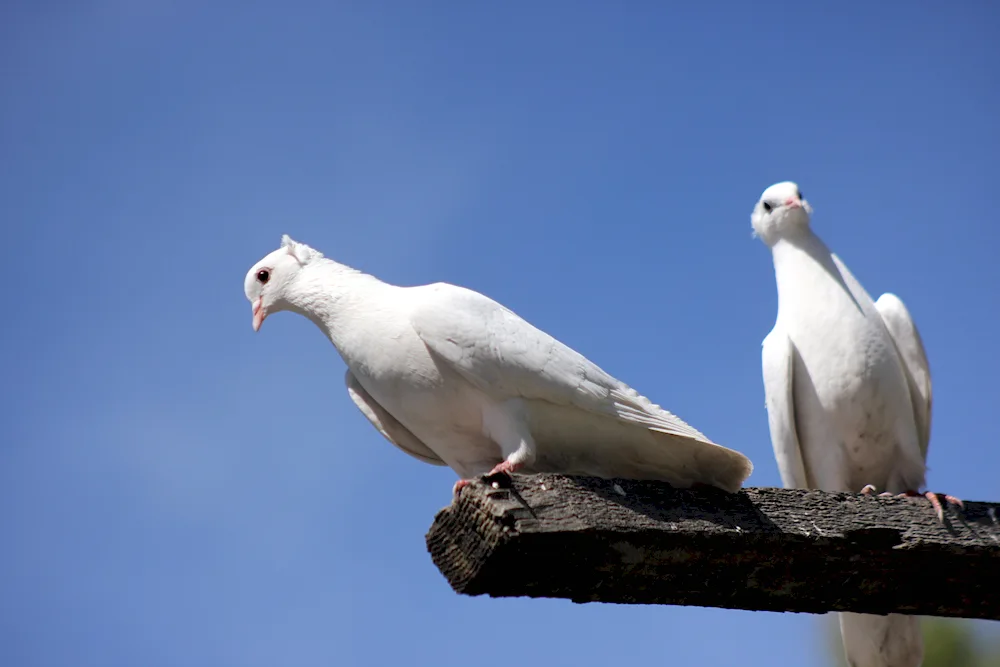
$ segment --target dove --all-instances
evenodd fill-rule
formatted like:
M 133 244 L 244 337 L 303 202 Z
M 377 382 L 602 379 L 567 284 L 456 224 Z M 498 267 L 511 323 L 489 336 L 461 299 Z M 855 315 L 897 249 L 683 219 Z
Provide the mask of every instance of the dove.
M 897 296 L 887 292 L 874 302 L 847 267 L 810 228 L 812 210 L 795 182 L 780 182 L 765 189 L 751 215 L 753 231 L 771 249 L 778 295 L 778 311 L 775 324 L 762 343 L 762 369 L 771 440 L 784 486 L 868 494 L 881 487 L 887 495 L 915 496 L 925 482 L 927 452 L 930 434 L 932 396 L 930 371 L 922 340 L 906 306 Z M 922 662 L 923 646 L 917 617 L 894 614 L 888 616 L 840 613 L 841 635 L 851 667 L 916 667 Z M 926 493 L 940 520 L 943 511 L 936 493 Z M 962 504 L 956 497 L 944 496 L 951 503 Z
M 280 247 L 252 266 L 245 278 L 245 295 L 252 305 L 253 329 L 257 332 L 267 317 L 281 311 L 297 312 L 312 320 L 334 345 L 347 367 L 345 381 L 349 396 L 360 411 L 389 442 L 422 462 L 450 467 L 460 477 L 453 490 L 457 494 L 473 478 L 481 475 L 546 472 L 598 477 L 661 480 L 680 488 L 703 484 L 736 493 L 753 468 L 745 455 L 712 442 L 703 434 L 601 369 L 589 360 L 481 293 L 445 283 L 406 287 L 392 285 L 325 257 L 321 252 L 284 235 Z

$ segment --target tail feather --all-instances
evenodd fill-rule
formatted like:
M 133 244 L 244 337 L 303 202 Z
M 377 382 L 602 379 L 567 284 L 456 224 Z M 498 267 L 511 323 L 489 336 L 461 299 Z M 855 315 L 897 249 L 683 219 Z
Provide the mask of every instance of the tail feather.
M 644 413 L 635 419 L 622 420 L 543 402 L 530 402 L 528 415 L 531 432 L 536 444 L 536 459 L 527 471 L 665 481 L 678 488 L 686 488 L 698 483 L 707 484 L 735 493 L 753 470 L 752 462 L 742 454 L 704 439 L 678 434 L 672 424 L 665 425 L 659 420 Z
M 850 613 L 839 613 L 840 624 L 845 653 L 851 667 L 920 667 L 923 659 L 923 645 L 919 617 L 896 614 L 877 615 Z

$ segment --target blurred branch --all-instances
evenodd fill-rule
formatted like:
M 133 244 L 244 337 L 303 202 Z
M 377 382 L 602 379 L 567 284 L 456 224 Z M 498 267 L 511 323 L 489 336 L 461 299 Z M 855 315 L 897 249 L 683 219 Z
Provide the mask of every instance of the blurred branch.
M 663 483 L 543 475 L 515 477 L 476 482 L 463 490 L 460 498 L 439 512 L 426 538 L 432 559 L 457 592 L 469 595 L 553 597 L 582 602 L 695 605 L 753 610 L 809 612 L 845 611 L 1000 619 L 1000 504 L 967 502 L 964 510 L 946 505 L 945 523 L 940 524 L 927 499 L 865 497 L 859 494 L 753 487 L 733 495 L 711 488 L 680 490 Z

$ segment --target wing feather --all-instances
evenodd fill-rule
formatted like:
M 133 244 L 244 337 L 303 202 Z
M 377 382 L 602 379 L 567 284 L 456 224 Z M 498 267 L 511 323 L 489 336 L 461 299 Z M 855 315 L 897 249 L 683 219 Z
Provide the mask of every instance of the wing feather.
M 783 483 L 786 488 L 811 488 L 804 463 L 796 426 L 794 402 L 794 347 L 791 340 L 777 324 L 762 343 L 762 364 L 766 403 L 771 439 Z
M 406 453 L 426 463 L 442 466 L 446 464 L 428 447 L 377 402 L 361 385 L 349 369 L 345 376 L 345 382 L 350 396 L 357 407 L 379 432 L 390 442 Z
M 411 312 L 411 324 L 427 347 L 478 388 L 500 400 L 522 398 L 546 401 L 558 405 L 569 406 L 629 423 L 638 424 L 663 433 L 713 444 L 705 435 L 611 376 L 585 357 L 524 320 L 492 299 L 471 290 L 443 283 L 421 287 L 425 292 Z
M 931 376 L 927 356 L 918 330 L 908 310 L 902 300 L 890 293 L 885 293 L 874 303 L 881 316 L 901 358 L 910 392 L 922 456 L 926 460 L 929 444 L 931 424 L 932 398 Z

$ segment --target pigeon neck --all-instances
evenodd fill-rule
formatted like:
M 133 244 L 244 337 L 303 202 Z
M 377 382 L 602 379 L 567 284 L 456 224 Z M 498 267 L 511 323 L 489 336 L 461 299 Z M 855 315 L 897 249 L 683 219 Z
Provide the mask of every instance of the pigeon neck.
M 822 240 L 807 227 L 794 229 L 782 235 L 772 247 L 772 253 L 777 265 L 779 258 L 792 254 L 805 254 L 817 261 L 821 262 L 826 258 L 830 258 L 831 252 Z
M 821 239 L 809 230 L 802 230 L 792 237 L 782 237 L 772 248 L 773 259 L 778 295 L 779 320 L 783 311 L 789 310 L 796 311 L 829 310 L 836 299 L 844 298 L 853 299 L 851 291 L 831 251 Z
M 303 315 L 315 323 L 339 349 L 348 322 L 355 319 L 373 290 L 386 285 L 374 277 L 325 258 L 317 264 L 303 269 L 296 282 L 296 288 L 288 299 L 290 309 Z
M 793 297 L 812 284 L 824 271 L 836 276 L 837 271 L 829 249 L 822 240 L 808 229 L 798 230 L 796 234 L 782 236 L 772 247 L 772 253 L 779 300 L 779 310 L 782 304 L 797 300 Z

